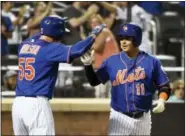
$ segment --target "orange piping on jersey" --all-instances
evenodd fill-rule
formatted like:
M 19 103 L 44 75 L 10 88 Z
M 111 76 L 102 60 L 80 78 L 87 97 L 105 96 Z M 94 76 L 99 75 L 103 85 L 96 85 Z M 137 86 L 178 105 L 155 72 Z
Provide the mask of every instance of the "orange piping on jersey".
M 126 90 L 125 88 L 126 91 L 125 92 L 126 96 L 125 94 L 126 98 L 127 110 L 128 113 L 129 111 L 129 107 L 128 98 L 127 93 L 128 95 L 127 90 L 127 85 L 125 85 Z M 126 69 L 128 69 L 126 64 L 123 60 L 121 56 L 121 52 L 120 54 L 120 58 L 121 62 L 125 65 Z M 126 72 L 126 74 L 127 74 L 127 73 Z M 126 75 L 126 77 L 127 77 L 127 76 Z
M 137 67 L 139 68 L 135 69 L 136 74 L 135 75 L 136 80 L 140 80 L 136 78 L 139 78 L 143 79 L 147 76 L 146 75 L 144 71 L 140 74 L 139 74 L 142 68 L 141 67 Z M 133 92 L 132 90 L 133 94 L 132 92 L 133 96 L 133 105 L 135 110 L 137 110 L 135 102 L 134 94 L 135 86 L 135 82 L 133 82 Z M 140 61 L 146 57 L 144 55 L 141 59 L 136 62 L 136 66 L 139 62 L 142 62 Z
M 168 83 L 170 81 L 169 80 L 165 81 L 164 83 L 162 83 L 156 87 L 160 87 Z
M 133 92 L 132 90 L 133 98 L 133 105 L 136 112 L 137 109 L 136 108 L 134 95 L 135 86 L 135 82 L 133 82 Z
M 167 100 L 168 96 L 168 94 L 164 92 L 161 92 L 159 96 L 159 98 L 161 98 L 165 100 Z
M 145 54 L 141 59 L 136 62 L 136 66 L 140 61 L 141 63 L 141 60 L 145 58 Z
M 73 46 L 69 47 L 67 57 L 67 63 L 71 63 L 69 62 L 70 60 L 70 55 L 71 47 Z

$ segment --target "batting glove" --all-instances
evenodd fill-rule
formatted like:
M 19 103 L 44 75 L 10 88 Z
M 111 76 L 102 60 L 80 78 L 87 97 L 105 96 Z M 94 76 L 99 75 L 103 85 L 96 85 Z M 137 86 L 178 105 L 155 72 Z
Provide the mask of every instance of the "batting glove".
M 82 57 L 81 55 L 81 60 L 84 65 L 91 65 L 93 61 L 94 54 L 94 50 L 90 51 L 91 50 L 87 51 Z
M 165 100 L 160 98 L 160 99 L 153 103 L 155 105 L 156 105 L 153 109 L 152 111 L 155 113 L 160 113 L 164 111 L 165 109 Z
M 103 24 L 99 25 L 94 28 L 93 29 L 91 33 L 89 34 L 92 35 L 98 36 L 102 31 L 104 27 L 105 29 L 106 25 L 107 24 Z

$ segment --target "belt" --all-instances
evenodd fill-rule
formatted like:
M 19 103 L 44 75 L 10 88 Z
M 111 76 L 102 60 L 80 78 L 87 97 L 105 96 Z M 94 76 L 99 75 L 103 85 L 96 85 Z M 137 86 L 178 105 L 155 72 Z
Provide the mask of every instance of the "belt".
M 142 111 L 135 111 L 137 112 L 127 113 L 121 112 L 121 113 L 126 115 L 132 118 L 136 118 L 135 119 L 142 117 L 144 114 L 144 112 Z
M 127 112 L 122 112 L 118 110 L 117 111 L 114 107 L 114 110 L 118 112 L 128 116 L 132 118 L 136 118 L 135 119 L 139 118 L 143 116 L 145 112 L 143 111 Z

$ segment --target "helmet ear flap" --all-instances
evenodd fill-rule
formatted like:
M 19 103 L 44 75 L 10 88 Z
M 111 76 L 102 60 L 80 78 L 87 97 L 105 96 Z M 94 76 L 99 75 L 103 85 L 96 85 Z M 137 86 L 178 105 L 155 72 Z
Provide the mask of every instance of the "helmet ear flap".
M 133 37 L 132 42 L 135 47 L 136 47 L 140 46 L 138 45 L 136 40 L 135 37 Z

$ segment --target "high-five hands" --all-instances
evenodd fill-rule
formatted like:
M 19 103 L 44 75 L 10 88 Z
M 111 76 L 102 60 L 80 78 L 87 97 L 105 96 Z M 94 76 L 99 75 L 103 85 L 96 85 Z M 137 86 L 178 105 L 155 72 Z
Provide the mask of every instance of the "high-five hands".
M 94 28 L 93 29 L 90 34 L 91 35 L 95 35 L 97 37 L 102 31 L 106 26 L 106 24 L 102 24 L 100 25 L 99 25 Z
M 91 50 L 87 51 L 82 57 L 81 55 L 81 60 L 84 65 L 91 65 L 93 61 L 94 55 L 94 50 Z

